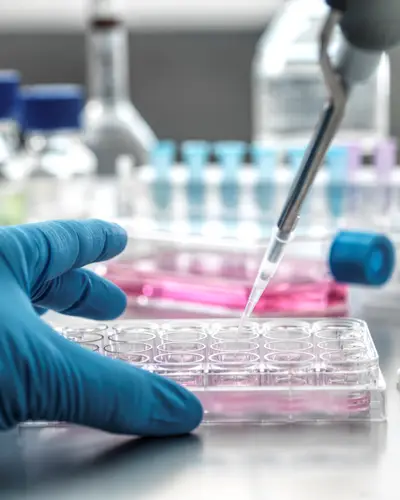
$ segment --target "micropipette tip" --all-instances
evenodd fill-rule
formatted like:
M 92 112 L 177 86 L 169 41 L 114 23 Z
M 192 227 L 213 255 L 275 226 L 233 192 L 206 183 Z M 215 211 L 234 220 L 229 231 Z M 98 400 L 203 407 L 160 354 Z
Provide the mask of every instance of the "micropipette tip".
M 249 299 L 243 312 L 240 319 L 239 324 L 238 330 L 240 333 L 245 323 L 250 317 L 254 309 L 255 305 L 255 303 L 254 303 Z
M 245 323 L 251 316 L 256 306 L 268 283 L 267 280 L 260 288 L 258 280 L 256 280 L 256 284 L 253 287 L 249 296 L 247 303 L 240 319 L 239 326 L 239 332 L 241 331 Z
M 239 332 L 243 326 L 245 321 L 249 318 L 267 286 L 274 275 L 283 256 L 284 249 L 291 237 L 292 233 L 286 234 L 282 232 L 277 228 L 274 228 L 269 244 L 263 258 L 247 303 L 239 323 Z

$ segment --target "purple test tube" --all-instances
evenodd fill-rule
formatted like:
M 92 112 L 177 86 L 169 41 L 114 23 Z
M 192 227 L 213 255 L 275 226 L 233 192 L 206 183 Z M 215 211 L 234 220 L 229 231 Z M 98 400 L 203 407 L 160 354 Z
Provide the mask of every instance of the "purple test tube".
M 380 215 L 383 216 L 387 216 L 390 210 L 392 198 L 392 178 L 393 170 L 396 164 L 397 158 L 397 143 L 392 137 L 381 142 L 376 149 L 375 154 L 375 162 L 377 181 L 379 193 L 378 195 Z
M 397 144 L 395 139 L 390 138 L 385 140 L 380 143 L 376 150 L 375 155 L 375 162 L 378 181 L 390 182 L 391 178 L 391 175 L 396 164 L 397 156 Z

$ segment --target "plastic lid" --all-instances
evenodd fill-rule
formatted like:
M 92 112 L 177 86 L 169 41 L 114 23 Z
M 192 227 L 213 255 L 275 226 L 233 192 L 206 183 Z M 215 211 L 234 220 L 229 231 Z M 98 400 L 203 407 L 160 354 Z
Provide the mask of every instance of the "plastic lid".
M 200 155 L 204 154 L 209 155 L 211 151 L 211 146 L 209 142 L 205 141 L 188 140 L 182 142 L 181 147 L 182 155 L 190 155 L 188 156 L 195 155 L 200 154 Z
M 215 143 L 214 148 L 215 155 L 216 155 L 220 162 L 222 162 L 227 159 L 231 160 L 233 159 L 239 163 L 242 163 L 245 155 L 247 151 L 247 143 L 240 141 L 221 141 Z
M 195 159 L 200 162 L 204 163 L 207 161 L 211 151 L 211 146 L 207 141 L 197 140 L 187 140 L 182 143 L 181 148 L 182 156 L 185 162 L 188 163 Z
M 167 163 L 172 164 L 176 159 L 176 143 L 172 140 L 166 140 L 168 139 L 156 142 L 151 151 L 151 161 L 153 165 L 161 161 Z
M 13 119 L 17 117 L 19 102 L 19 94 L 20 76 L 17 71 L 10 70 L 8 71 L 0 71 L 0 119 Z
M 383 234 L 352 231 L 341 231 L 336 236 L 331 246 L 329 258 L 329 262 L 331 273 L 338 282 L 344 283 L 365 285 L 372 286 L 380 286 L 387 282 L 390 278 L 393 272 L 395 265 L 395 251 L 394 246 L 390 239 Z
M 251 148 L 251 158 L 254 163 L 258 166 L 263 166 L 267 164 L 272 168 L 272 167 L 276 166 L 278 159 L 278 154 L 277 150 L 271 147 L 267 147 L 258 145 L 253 145 Z
M 51 131 L 73 129 L 81 129 L 81 115 L 83 104 L 83 92 L 81 86 L 73 85 L 37 85 L 22 89 L 22 96 L 24 115 L 23 122 L 26 131 Z

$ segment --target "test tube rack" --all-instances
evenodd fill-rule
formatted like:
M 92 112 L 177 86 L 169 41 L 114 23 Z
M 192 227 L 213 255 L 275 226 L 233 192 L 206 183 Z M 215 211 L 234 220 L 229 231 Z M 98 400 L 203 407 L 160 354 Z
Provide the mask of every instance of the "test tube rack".
M 212 144 L 205 141 L 184 141 L 179 149 L 167 141 L 161 141 L 154 153 L 150 165 L 141 169 L 135 181 L 137 188 L 132 213 L 140 219 L 145 215 L 147 228 L 153 225 L 155 229 L 174 230 L 184 227 L 186 232 L 199 233 L 207 232 L 210 224 L 219 226 L 219 230 L 228 234 L 240 234 L 244 231 L 256 233 L 260 236 L 267 236 L 284 202 L 293 179 L 299 167 L 305 152 L 305 146 L 297 146 L 282 153 L 271 146 L 252 145 L 237 141 L 223 141 Z M 300 229 L 315 227 L 378 227 L 396 225 L 400 208 L 398 203 L 399 175 L 397 165 L 397 147 L 394 140 L 388 139 L 378 144 L 373 155 L 366 157 L 358 144 L 334 145 L 327 153 L 325 163 L 318 174 L 311 192 L 303 207 L 299 224 Z

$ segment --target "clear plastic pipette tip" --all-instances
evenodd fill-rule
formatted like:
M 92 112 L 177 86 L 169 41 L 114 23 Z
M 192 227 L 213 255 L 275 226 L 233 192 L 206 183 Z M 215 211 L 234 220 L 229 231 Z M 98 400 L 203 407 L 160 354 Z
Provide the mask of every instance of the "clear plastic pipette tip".
M 239 332 L 242 328 L 247 319 L 251 316 L 255 307 L 263 294 L 266 288 L 276 271 L 283 256 L 285 247 L 291 236 L 291 233 L 283 233 L 278 228 L 274 228 L 270 241 L 260 266 L 247 303 L 239 323 Z
M 254 284 L 252 289 L 245 308 L 242 314 L 239 324 L 239 331 L 241 331 L 247 319 L 249 319 L 253 312 L 255 307 L 260 299 L 269 281 L 265 282 L 261 287 L 257 286 L 259 280 L 258 277 L 255 286 Z

